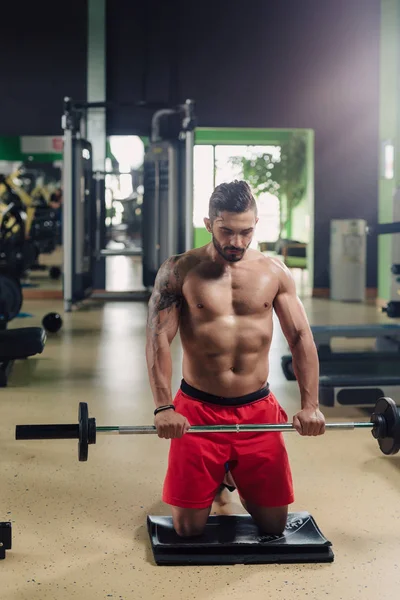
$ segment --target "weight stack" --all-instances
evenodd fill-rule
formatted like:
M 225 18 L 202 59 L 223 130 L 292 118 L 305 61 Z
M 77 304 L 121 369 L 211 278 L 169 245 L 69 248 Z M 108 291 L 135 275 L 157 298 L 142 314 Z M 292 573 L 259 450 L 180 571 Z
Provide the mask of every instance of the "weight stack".
M 143 208 L 142 212 L 143 284 L 146 288 L 153 286 L 157 272 L 163 262 L 172 255 L 183 252 L 184 228 L 184 173 L 182 167 L 182 155 L 184 151 L 184 145 L 178 141 L 161 141 L 151 143 L 146 152 L 144 160 L 144 185 Z

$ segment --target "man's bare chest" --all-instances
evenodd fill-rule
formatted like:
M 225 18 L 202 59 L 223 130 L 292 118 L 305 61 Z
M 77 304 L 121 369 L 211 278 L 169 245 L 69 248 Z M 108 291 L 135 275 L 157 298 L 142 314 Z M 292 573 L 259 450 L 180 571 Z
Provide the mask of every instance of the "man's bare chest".
M 259 273 L 250 270 L 236 271 L 217 278 L 206 278 L 195 274 L 186 281 L 184 287 L 184 295 L 187 306 L 190 311 L 202 310 L 222 314 L 248 315 L 262 313 L 271 309 L 277 292 L 278 281 L 267 273 Z

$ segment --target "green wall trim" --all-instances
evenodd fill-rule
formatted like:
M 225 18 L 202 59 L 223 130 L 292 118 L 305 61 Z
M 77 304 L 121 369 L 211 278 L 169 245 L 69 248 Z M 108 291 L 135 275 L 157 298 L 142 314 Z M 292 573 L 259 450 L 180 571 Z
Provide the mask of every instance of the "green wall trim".
M 0 160 L 9 161 L 17 161 L 21 160 L 22 155 L 21 151 L 20 136 L 0 136 Z
M 315 134 L 314 130 L 309 130 L 307 137 L 307 201 L 309 220 L 309 229 L 307 255 L 307 264 L 309 285 L 313 288 L 314 286 L 314 238 L 315 220 L 314 216 L 315 212 L 315 197 L 314 193 L 315 189 Z
M 63 156 L 62 153 L 48 152 L 27 153 L 21 151 L 21 138 L 18 136 L 0 136 L 0 160 L 14 162 L 26 162 L 30 160 L 35 162 L 52 163 L 56 161 L 62 160 Z
M 56 161 L 62 161 L 63 157 L 62 153 L 31 153 L 27 154 L 21 153 L 21 160 L 25 162 L 31 161 L 36 162 L 47 163 L 52 163 Z
M 274 145 L 278 145 L 282 142 L 288 140 L 294 131 L 306 131 L 308 130 L 290 129 L 274 129 L 252 128 L 197 128 L 195 132 L 195 143 L 200 145 L 214 145 L 218 144 L 229 145 L 255 145 L 259 144 Z

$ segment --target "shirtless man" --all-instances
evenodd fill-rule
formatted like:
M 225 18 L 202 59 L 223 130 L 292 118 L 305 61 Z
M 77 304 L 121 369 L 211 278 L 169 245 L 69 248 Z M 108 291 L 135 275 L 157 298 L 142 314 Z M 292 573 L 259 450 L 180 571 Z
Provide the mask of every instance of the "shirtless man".
M 301 435 L 319 435 L 325 432 L 325 419 L 319 409 L 318 394 L 319 366 L 317 352 L 307 318 L 289 271 L 279 259 L 271 258 L 249 248 L 257 221 L 257 207 L 249 186 L 243 180 L 217 186 L 210 199 L 209 217 L 204 220 L 207 229 L 212 235 L 212 242 L 205 246 L 168 259 L 159 270 L 149 304 L 146 351 L 149 379 L 156 407 L 154 421 L 159 437 L 171 439 L 168 466 L 163 492 L 163 501 L 171 505 L 174 527 L 179 536 L 199 535 L 203 531 L 214 499 L 229 470 L 244 506 L 261 529 L 268 534 L 281 534 L 287 521 L 288 507 L 294 500 L 291 471 L 282 432 L 186 434 L 190 425 L 204 425 L 287 422 L 287 415 L 268 387 L 269 353 L 273 330 L 273 309 L 277 315 L 293 356 L 293 366 L 301 394 L 301 410 L 293 417 L 293 425 Z M 183 351 L 183 382 L 173 401 L 171 391 L 172 364 L 170 345 L 179 328 Z

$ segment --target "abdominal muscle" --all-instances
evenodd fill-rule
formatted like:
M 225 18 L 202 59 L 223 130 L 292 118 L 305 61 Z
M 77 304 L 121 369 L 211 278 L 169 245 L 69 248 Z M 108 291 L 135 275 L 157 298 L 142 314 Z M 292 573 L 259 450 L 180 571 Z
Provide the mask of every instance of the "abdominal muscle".
M 266 385 L 269 373 L 269 363 L 268 358 L 272 335 L 272 318 L 252 316 L 239 316 L 231 315 L 218 317 L 210 321 L 181 323 L 180 332 L 184 354 L 183 361 L 183 378 L 192 386 L 203 391 L 214 395 L 226 397 L 236 397 L 254 392 Z

